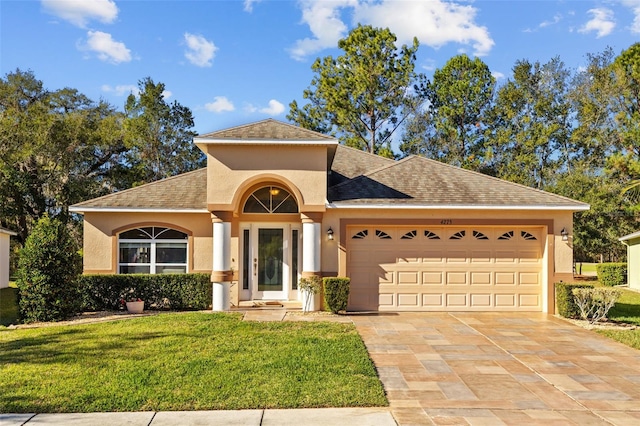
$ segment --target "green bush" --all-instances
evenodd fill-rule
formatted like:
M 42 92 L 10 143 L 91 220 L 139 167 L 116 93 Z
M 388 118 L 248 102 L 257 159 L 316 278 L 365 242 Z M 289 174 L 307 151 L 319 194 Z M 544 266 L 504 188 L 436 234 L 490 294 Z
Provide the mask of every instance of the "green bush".
M 77 282 L 77 278 L 81 270 L 81 259 L 77 252 L 77 247 L 66 226 L 58 220 L 45 216 L 39 220 L 28 237 L 21 251 L 17 274 L 17 286 L 19 290 L 19 314 L 22 321 L 26 322 L 63 320 L 80 311 L 80 300 Z
M 567 318 L 580 318 L 580 309 L 576 304 L 572 290 L 578 288 L 593 288 L 593 285 L 589 284 L 575 283 L 567 283 L 561 282 L 555 284 L 556 298 L 556 306 L 558 314 Z
M 325 277 L 323 279 L 324 297 L 325 305 L 331 312 L 336 313 L 342 311 L 346 312 L 350 289 L 350 278 L 334 277 Z
M 596 266 L 598 279 L 600 283 L 606 286 L 612 286 L 625 285 L 627 282 L 627 263 L 602 263 L 597 265 Z
M 146 309 L 200 310 L 210 308 L 212 300 L 212 286 L 209 274 L 193 273 L 189 274 L 118 274 L 96 275 L 84 275 L 79 278 L 80 287 L 83 297 L 83 310 L 115 310 L 124 308 L 124 302 L 138 298 L 144 300 Z

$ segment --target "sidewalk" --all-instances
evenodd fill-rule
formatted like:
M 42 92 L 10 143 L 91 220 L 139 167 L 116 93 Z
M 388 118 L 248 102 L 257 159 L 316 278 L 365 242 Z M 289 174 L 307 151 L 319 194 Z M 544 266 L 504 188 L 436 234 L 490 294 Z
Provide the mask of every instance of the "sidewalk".
M 274 426 L 322 426 L 338 424 L 365 426 L 397 426 L 388 408 L 318 408 L 316 409 L 298 409 L 242 410 L 158 412 L 129 412 L 50 414 L 0 414 L 0 426 L 34 426 L 38 425 L 63 426 L 99 426 L 103 425 L 118 426 L 205 426 L 211 425 Z

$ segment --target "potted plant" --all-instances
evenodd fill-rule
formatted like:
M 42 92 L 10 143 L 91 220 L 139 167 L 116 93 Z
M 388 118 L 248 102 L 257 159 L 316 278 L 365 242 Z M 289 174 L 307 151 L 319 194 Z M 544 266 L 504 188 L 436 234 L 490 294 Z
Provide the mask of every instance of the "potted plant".
M 302 306 L 303 312 L 315 311 L 319 309 L 318 297 L 316 296 L 320 293 L 321 285 L 321 278 L 318 276 L 309 276 L 311 277 L 304 278 L 304 277 L 299 280 L 298 288 L 302 294 Z
M 126 307 L 128 312 L 134 314 L 139 314 L 143 312 L 144 308 L 144 302 L 141 298 L 136 298 L 126 301 Z

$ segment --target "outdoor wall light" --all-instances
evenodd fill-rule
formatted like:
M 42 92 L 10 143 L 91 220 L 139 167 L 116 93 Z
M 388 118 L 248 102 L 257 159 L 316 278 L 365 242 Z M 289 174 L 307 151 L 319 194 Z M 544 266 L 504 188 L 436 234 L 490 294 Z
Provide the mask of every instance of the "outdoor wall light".
M 329 240 L 333 240 L 334 238 L 333 233 L 334 235 L 334 232 L 330 226 L 329 229 L 327 231 L 327 236 Z
M 561 231 L 562 240 L 564 241 L 568 241 L 568 233 L 566 229 L 566 228 L 563 227 Z

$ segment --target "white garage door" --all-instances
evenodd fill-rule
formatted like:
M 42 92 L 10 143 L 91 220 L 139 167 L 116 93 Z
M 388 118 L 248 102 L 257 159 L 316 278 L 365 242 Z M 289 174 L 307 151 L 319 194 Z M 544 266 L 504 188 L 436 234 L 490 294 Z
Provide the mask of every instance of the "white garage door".
M 543 291 L 542 257 L 544 240 L 544 229 L 539 227 L 409 227 L 362 226 L 347 228 L 347 274 L 351 279 L 351 291 L 349 305 L 350 310 L 427 311 L 541 311 Z

